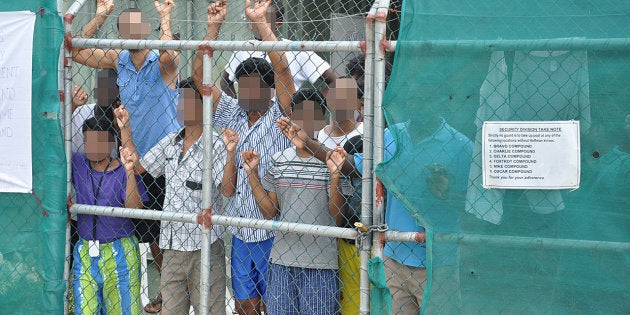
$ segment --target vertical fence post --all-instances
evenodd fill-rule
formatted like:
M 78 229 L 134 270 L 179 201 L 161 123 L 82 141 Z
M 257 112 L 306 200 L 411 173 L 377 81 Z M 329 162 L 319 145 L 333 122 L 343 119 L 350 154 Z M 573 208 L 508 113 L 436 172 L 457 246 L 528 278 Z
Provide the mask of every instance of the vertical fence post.
M 381 0 L 376 12 L 374 30 L 374 61 L 373 65 L 374 77 L 373 85 L 374 123 L 373 127 L 374 139 L 374 165 L 377 165 L 383 161 L 384 155 L 384 133 L 385 123 L 382 108 L 383 93 L 385 89 L 385 67 L 386 63 L 385 48 L 382 44 L 386 37 L 386 19 L 390 1 L 388 0 Z M 384 222 L 384 205 L 382 197 L 377 195 L 382 190 L 377 188 L 377 185 L 381 185 L 378 180 L 373 180 L 374 203 L 373 224 L 378 226 Z M 375 257 L 382 257 L 383 246 L 381 232 L 377 232 L 377 237 L 373 237 L 373 252 Z
M 64 27 L 64 51 L 63 64 L 64 68 L 63 75 L 64 92 L 63 105 L 63 121 L 64 149 L 66 157 L 66 172 L 67 178 L 66 191 L 68 195 L 72 190 L 72 178 L 71 180 L 72 164 L 71 159 L 72 153 L 71 149 L 72 139 L 72 84 L 72 65 L 71 38 L 73 30 L 72 23 L 76 14 L 86 2 L 88 0 L 76 0 L 70 7 L 63 17 Z M 64 314 L 68 314 L 68 297 L 70 286 L 70 274 L 71 236 L 71 226 L 69 221 L 66 223 L 65 246 L 63 278 L 66 282 L 66 287 L 64 299 Z
M 203 173 L 202 184 L 202 209 L 210 209 L 212 201 L 212 183 L 211 176 L 213 160 L 213 146 L 212 117 L 212 95 L 208 96 L 203 95 L 203 156 L 202 169 Z M 201 248 L 200 293 L 200 309 L 201 314 L 208 314 L 209 310 L 208 299 L 210 291 L 210 265 L 211 261 L 210 252 L 210 245 L 211 229 L 202 226 L 203 231 Z M 203 85 L 212 85 L 212 65 L 213 59 L 211 54 L 203 54 Z
M 374 54 L 374 26 L 373 22 L 379 0 L 376 0 L 366 18 L 366 29 L 365 33 L 366 43 L 365 59 L 364 80 L 364 109 L 363 118 L 364 122 L 363 149 L 364 157 L 363 161 L 362 184 L 362 197 L 361 220 L 365 226 L 372 226 L 373 188 L 373 140 L 374 106 L 372 93 L 373 87 L 373 69 L 372 69 Z M 370 310 L 370 286 L 367 269 L 370 257 L 371 245 L 372 242 L 370 233 L 368 237 L 362 241 L 359 249 L 360 259 L 360 303 L 359 310 L 360 314 L 369 314 Z

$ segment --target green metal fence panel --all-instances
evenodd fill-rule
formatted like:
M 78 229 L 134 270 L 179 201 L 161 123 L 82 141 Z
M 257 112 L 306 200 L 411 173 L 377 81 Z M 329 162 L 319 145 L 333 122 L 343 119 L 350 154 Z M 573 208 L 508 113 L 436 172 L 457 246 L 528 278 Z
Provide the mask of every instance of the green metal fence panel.
M 23 1 L 3 1 L 0 5 L 0 11 L 29 11 L 37 13 L 33 41 L 32 72 L 32 120 L 33 192 L 29 194 L 3 193 L 0 197 L 3 219 L 0 225 L 0 312 L 4 314 L 63 314 L 63 307 L 65 284 L 63 277 L 65 230 L 67 215 L 65 203 L 66 185 L 65 157 L 61 131 L 58 74 L 59 55 L 63 34 L 62 20 L 57 11 L 57 0 L 25 0 Z

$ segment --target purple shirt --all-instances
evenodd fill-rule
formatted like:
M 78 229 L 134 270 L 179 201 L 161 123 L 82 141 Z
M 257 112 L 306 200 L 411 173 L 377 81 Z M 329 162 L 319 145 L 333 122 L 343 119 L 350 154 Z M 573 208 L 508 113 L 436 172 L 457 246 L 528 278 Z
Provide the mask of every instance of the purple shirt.
M 103 172 L 92 170 L 89 164 L 89 160 L 82 154 L 74 154 L 72 160 L 72 180 L 76 193 L 76 200 L 78 204 L 82 204 L 115 207 L 124 207 L 126 196 L 126 185 L 127 177 L 124 169 L 121 164 L 114 169 Z M 134 235 L 134 224 L 130 218 L 123 218 L 107 216 L 99 216 L 80 214 L 77 217 L 78 231 L 79 235 L 82 239 L 91 240 L 95 239 L 102 243 L 111 242 L 120 238 Z M 137 175 L 138 188 L 142 201 L 148 200 L 146 190 Z

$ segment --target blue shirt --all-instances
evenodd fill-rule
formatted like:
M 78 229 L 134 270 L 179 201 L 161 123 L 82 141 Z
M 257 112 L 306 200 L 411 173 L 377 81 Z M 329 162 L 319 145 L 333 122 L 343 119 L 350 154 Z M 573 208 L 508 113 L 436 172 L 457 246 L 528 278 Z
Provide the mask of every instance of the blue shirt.
M 391 127 L 397 130 L 400 149 L 396 162 L 400 167 L 388 173 L 388 177 L 383 177 L 383 184 L 387 187 L 385 221 L 391 230 L 410 232 L 421 232 L 425 229 L 417 223 L 418 221 L 395 195 L 396 189 L 390 189 L 396 179 L 396 188 L 405 192 L 413 191 L 414 193 L 405 195 L 414 205 L 421 204 L 425 210 L 436 210 L 421 212 L 422 218 L 425 222 L 433 222 L 452 230 L 458 219 L 447 216 L 440 208 L 451 207 L 449 201 L 440 200 L 431 193 L 425 179 L 431 173 L 424 167 L 433 163 L 438 163 L 449 170 L 449 191 L 465 192 L 472 153 L 472 143 L 469 139 L 442 120 L 441 124 L 435 132 L 427 137 L 415 143 L 407 131 L 407 123 L 398 124 Z M 425 268 L 427 264 L 426 259 L 426 244 L 413 242 L 386 242 L 384 250 L 384 255 L 405 265 Z M 391 130 L 386 129 L 384 133 L 384 161 L 391 160 L 398 148 Z M 355 154 L 354 159 L 357 169 L 362 173 L 363 154 Z M 408 180 L 400 180 L 406 176 Z M 396 175 L 397 170 L 402 173 Z M 450 213 L 457 214 L 456 210 Z
M 117 82 L 119 86 L 121 103 L 126 107 L 130 114 L 130 123 L 134 143 L 140 156 L 143 155 L 169 133 L 178 131 L 181 127 L 176 118 L 176 110 L 178 99 L 178 90 L 170 87 L 164 82 L 160 69 L 158 51 L 152 50 L 148 53 L 145 62 L 138 72 L 132 61 L 128 50 L 123 50 L 118 57 L 118 75 Z

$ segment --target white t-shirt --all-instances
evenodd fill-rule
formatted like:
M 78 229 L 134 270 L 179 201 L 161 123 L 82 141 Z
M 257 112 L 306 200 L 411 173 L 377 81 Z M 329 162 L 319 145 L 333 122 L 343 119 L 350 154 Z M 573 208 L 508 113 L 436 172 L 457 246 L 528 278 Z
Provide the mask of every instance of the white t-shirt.
M 71 134 L 72 140 L 71 149 L 72 153 L 78 153 L 85 154 L 84 143 L 84 136 L 82 130 L 82 128 L 84 121 L 94 116 L 94 108 L 96 104 L 86 104 L 76 108 L 73 112 L 71 121 L 72 125 L 72 129 Z
M 326 71 L 332 67 L 317 54 L 311 51 L 286 51 L 285 53 L 293 79 L 296 91 L 307 81 L 315 83 L 320 76 Z M 235 81 L 235 72 L 239 64 L 251 57 L 259 58 L 263 58 L 271 62 L 266 51 L 236 51 L 231 56 L 225 68 L 226 73 L 229 75 L 229 81 Z
M 327 148 L 334 149 L 338 144 L 343 147 L 346 142 L 353 137 L 359 135 L 363 135 L 363 122 L 360 122 L 355 129 L 347 134 L 340 136 L 331 136 L 325 133 L 324 131 L 328 126 L 318 132 L 317 139 L 320 143 L 324 144 Z

